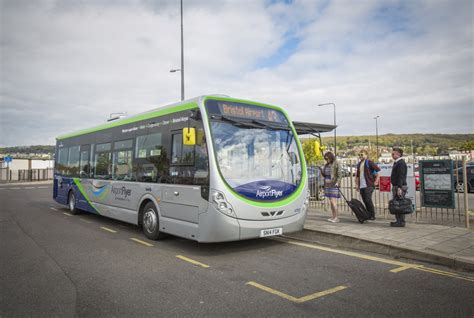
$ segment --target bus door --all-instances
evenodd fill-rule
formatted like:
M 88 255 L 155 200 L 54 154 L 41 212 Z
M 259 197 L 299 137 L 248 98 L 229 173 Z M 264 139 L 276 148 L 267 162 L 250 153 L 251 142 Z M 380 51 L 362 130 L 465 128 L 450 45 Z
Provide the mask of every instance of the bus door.
M 198 223 L 199 205 L 201 201 L 201 190 L 200 186 L 194 184 L 195 162 L 195 145 L 183 145 L 183 136 L 181 131 L 176 131 L 171 134 L 172 149 L 171 147 L 170 178 L 172 184 L 168 183 L 163 185 L 163 190 L 161 204 L 161 214 L 166 217 L 172 218 L 194 223 Z
M 63 146 L 61 142 L 58 147 L 56 163 L 56 170 L 55 185 L 57 186 L 56 195 L 57 195 L 56 199 L 59 203 L 66 204 L 68 199 L 67 197 L 69 188 L 66 183 L 65 179 L 68 173 L 68 167 L 67 169 L 68 162 L 68 158 L 69 148 Z
M 91 166 L 91 145 L 80 145 L 79 172 L 78 174 L 80 179 L 80 183 L 84 185 L 84 179 L 88 179 L 92 177 L 91 172 L 92 171 Z M 87 210 L 90 208 L 86 198 L 81 195 L 80 196 L 78 192 L 76 195 L 78 199 L 77 207 L 81 209 Z

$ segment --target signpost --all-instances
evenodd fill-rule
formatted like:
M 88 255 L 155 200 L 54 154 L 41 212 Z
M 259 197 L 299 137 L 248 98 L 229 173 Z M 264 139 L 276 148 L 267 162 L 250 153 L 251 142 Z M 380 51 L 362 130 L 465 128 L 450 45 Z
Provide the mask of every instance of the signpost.
M 448 208 L 455 209 L 453 170 L 453 164 L 451 160 L 428 160 L 420 162 L 421 201 L 423 207 Z
M 10 176 L 9 165 L 12 161 L 14 159 L 10 156 L 5 156 L 4 158 L 4 162 L 6 162 L 7 166 L 7 171 L 6 169 L 7 174 L 6 179 L 9 180 L 10 180 Z

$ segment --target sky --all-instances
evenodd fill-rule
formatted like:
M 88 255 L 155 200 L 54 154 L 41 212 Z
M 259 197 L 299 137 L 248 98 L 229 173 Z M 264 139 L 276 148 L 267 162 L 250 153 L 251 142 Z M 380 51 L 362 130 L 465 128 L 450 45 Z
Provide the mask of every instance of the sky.
M 375 135 L 375 116 L 379 115 L 378 123 L 379 133 L 474 133 L 473 83 L 474 79 L 473 0 L 440 1 L 436 0 L 340 0 L 184 0 L 184 18 L 185 93 L 187 99 L 206 94 L 220 94 L 282 106 L 287 110 L 292 120 L 331 124 L 333 120 L 333 106 L 317 107 L 323 103 L 336 103 L 337 135 Z M 180 66 L 180 0 L 84 0 L 80 1 L 0 0 L 0 147 L 43 144 L 55 144 L 55 136 L 104 123 L 111 112 L 126 112 L 131 115 L 180 101 L 180 74 L 168 72 Z

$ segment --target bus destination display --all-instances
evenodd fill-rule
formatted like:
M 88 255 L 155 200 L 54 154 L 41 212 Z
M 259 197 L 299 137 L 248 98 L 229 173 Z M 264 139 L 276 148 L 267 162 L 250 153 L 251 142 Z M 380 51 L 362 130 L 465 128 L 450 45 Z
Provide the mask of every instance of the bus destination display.
M 218 103 L 219 109 L 221 114 L 225 116 L 229 116 L 259 120 L 261 120 L 273 122 L 286 123 L 286 119 L 281 112 L 275 110 L 257 106 L 233 103 L 223 102 Z

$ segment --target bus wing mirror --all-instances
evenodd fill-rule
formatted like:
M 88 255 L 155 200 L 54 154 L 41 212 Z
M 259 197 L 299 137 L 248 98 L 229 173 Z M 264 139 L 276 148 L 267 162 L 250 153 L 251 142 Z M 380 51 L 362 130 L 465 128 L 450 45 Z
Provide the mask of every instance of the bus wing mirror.
M 191 146 L 196 144 L 196 132 L 195 128 L 189 127 L 184 127 L 183 130 L 182 135 L 183 133 L 183 144 L 186 145 L 191 145 Z

